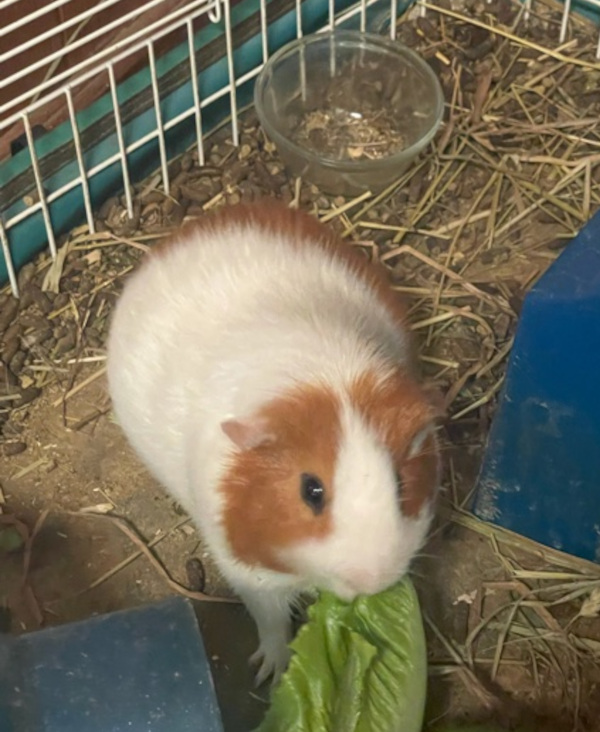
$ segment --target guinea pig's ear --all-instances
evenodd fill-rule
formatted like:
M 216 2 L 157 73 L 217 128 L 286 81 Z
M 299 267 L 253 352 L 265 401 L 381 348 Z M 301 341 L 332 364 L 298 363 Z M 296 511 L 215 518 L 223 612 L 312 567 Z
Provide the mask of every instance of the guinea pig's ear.
M 416 456 L 420 453 L 427 438 L 435 432 L 435 423 L 432 421 L 418 431 L 413 437 L 407 453 L 407 459 L 410 459 Z
M 422 450 L 427 438 L 435 433 L 437 421 L 444 418 L 446 413 L 444 398 L 440 391 L 436 388 L 430 385 L 423 385 L 423 392 L 427 406 L 424 416 L 424 421 L 412 438 L 407 454 L 408 459 L 412 458 L 419 454 Z
M 243 420 L 235 419 L 229 419 L 221 423 L 221 428 L 230 440 L 239 448 L 243 450 L 250 450 L 265 444 L 273 442 L 275 438 L 266 420 L 259 416 L 255 416 Z

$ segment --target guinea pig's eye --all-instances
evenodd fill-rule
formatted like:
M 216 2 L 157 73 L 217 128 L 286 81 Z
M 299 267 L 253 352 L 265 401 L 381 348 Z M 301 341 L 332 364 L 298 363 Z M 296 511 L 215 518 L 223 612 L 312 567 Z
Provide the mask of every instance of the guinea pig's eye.
M 310 474 L 301 474 L 301 483 L 300 490 L 302 499 L 312 510 L 315 515 L 319 515 L 323 511 L 325 500 L 325 492 L 324 487 L 319 478 Z

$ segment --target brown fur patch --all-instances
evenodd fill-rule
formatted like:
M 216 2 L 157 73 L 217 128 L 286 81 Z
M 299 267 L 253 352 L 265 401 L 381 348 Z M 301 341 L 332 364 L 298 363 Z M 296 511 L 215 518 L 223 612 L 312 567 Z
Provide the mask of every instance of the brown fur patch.
M 414 438 L 439 415 L 425 391 L 411 376 L 401 371 L 396 371 L 393 376 L 380 383 L 374 374 L 366 373 L 355 382 L 350 392 L 353 403 L 383 442 L 390 452 L 403 484 L 401 505 L 403 513 L 408 517 L 418 515 L 424 504 L 433 497 L 437 486 L 438 454 L 434 440 L 428 436 L 420 453 L 414 457 L 407 458 Z
M 382 265 L 371 262 L 356 249 L 344 241 L 328 226 L 322 223 L 315 217 L 301 210 L 290 208 L 277 199 L 264 199 L 254 203 L 225 206 L 210 213 L 201 218 L 186 222 L 179 230 L 153 247 L 152 255 L 161 256 L 178 243 L 188 240 L 205 232 L 234 225 L 258 227 L 275 234 L 290 236 L 300 246 L 319 246 L 347 264 L 357 277 L 370 285 L 379 299 L 400 326 L 404 326 L 406 322 L 407 310 L 399 296 L 391 289 L 386 269 Z
M 333 498 L 332 489 L 335 463 L 340 436 L 339 405 L 336 397 L 329 389 L 312 386 L 304 386 L 269 403 L 255 416 L 268 424 L 270 432 L 276 436 L 274 441 L 249 450 L 241 451 L 234 456 L 221 484 L 225 500 L 223 520 L 229 542 L 235 555 L 247 564 L 258 565 L 277 571 L 287 571 L 277 556 L 277 550 L 298 540 L 325 537 L 332 529 L 332 518 L 329 506 Z M 316 516 L 302 500 L 300 493 L 300 477 L 302 473 L 309 473 L 319 477 L 325 487 L 326 503 L 322 514 Z

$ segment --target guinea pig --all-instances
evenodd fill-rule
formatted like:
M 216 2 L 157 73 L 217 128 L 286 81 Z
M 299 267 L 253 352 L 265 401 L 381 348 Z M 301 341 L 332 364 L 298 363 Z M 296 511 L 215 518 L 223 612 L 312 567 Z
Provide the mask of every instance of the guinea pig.
M 441 469 L 436 434 L 437 406 L 416 375 L 405 311 L 382 272 L 313 216 L 269 200 L 254 204 L 227 207 L 188 224 L 152 250 L 129 278 L 113 312 L 108 343 L 108 381 L 115 417 L 136 453 L 151 473 L 191 516 L 221 572 L 252 615 L 258 628 L 259 648 L 251 660 L 258 665 L 257 683 L 278 678 L 288 663 L 292 608 L 302 594 L 324 588 L 349 601 L 359 595 L 378 593 L 401 579 L 426 539 Z

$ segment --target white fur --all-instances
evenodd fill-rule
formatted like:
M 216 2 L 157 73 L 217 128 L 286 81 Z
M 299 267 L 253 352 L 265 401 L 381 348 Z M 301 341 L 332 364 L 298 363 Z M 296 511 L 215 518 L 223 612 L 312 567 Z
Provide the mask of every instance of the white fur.
M 300 573 L 297 577 L 246 566 L 233 557 L 221 525 L 221 497 L 216 489 L 231 443 L 219 427 L 225 419 L 249 417 L 253 411 L 297 381 L 324 381 L 343 395 L 345 385 L 366 369 L 374 369 L 383 376 L 407 358 L 405 335 L 372 291 L 337 260 L 316 247 L 301 248 L 256 228 L 243 231 L 233 226 L 195 240 L 184 241 L 156 257 L 149 257 L 129 280 L 115 310 L 108 345 L 108 378 L 116 417 L 133 446 L 152 473 L 186 509 L 197 524 L 227 580 L 245 601 L 258 624 L 263 662 L 259 677 L 283 670 L 287 659 L 286 644 L 289 634 L 288 607 L 298 593 L 314 585 L 327 586 L 345 596 L 376 589 L 401 576 L 423 539 L 429 522 L 427 510 L 415 522 L 402 517 L 395 502 L 395 479 L 389 458 L 348 404 L 343 415 L 344 438 L 335 475 L 334 535 L 323 542 L 297 547 L 288 553 Z

